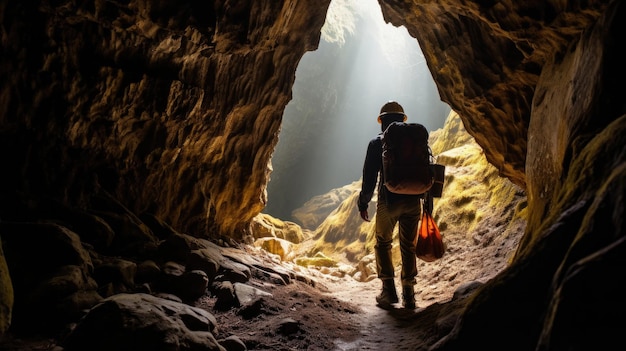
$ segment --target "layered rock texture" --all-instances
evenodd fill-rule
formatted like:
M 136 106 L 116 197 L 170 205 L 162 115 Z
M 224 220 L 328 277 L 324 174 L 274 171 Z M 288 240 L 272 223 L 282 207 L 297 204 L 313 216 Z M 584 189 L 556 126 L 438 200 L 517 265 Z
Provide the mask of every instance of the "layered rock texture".
M 77 247 L 75 234 L 59 224 L 24 224 L 53 219 L 70 224 L 93 247 L 112 248 L 109 253 L 150 252 L 151 232 L 144 223 L 161 220 L 192 236 L 232 242 L 249 239 L 253 220 L 264 208 L 271 156 L 280 130 L 282 111 L 290 99 L 295 69 L 303 53 L 316 48 L 329 1 L 185 1 L 63 2 L 2 0 L 0 6 L 2 54 L 0 64 L 0 151 L 4 165 L 0 193 L 0 237 L 17 236 L 20 230 L 36 230 L 64 240 L 64 248 Z M 626 9 L 621 1 L 379 1 L 386 19 L 396 25 L 404 25 L 419 42 L 443 100 L 450 105 L 500 174 L 527 191 L 528 219 L 525 234 L 509 267 L 473 294 L 452 330 L 432 347 L 436 350 L 494 349 L 533 350 L 623 349 L 623 317 L 626 307 L 618 293 L 625 282 L 624 199 L 626 121 L 623 82 L 625 77 L 620 40 L 626 21 Z M 2 329 L 6 329 L 13 294 L 5 278 L 28 282 L 28 278 L 5 273 L 4 257 L 0 261 Z M 69 250 L 76 255 L 52 257 L 59 266 L 78 267 L 78 277 L 93 268 L 83 250 Z M 85 277 L 82 287 L 88 292 L 94 283 Z M 3 249 L 6 257 L 25 255 Z M 79 300 L 89 305 L 89 295 Z M 111 235 L 123 231 L 126 238 Z

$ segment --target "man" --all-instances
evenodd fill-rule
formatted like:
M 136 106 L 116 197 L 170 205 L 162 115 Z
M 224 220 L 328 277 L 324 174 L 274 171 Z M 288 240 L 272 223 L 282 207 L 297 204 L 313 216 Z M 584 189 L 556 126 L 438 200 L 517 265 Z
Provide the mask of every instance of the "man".
M 382 106 L 378 119 L 382 132 L 369 142 L 363 169 L 362 186 L 358 201 L 358 209 L 362 219 L 369 222 L 368 205 L 374 193 L 379 175 L 381 179 L 378 183 L 378 198 L 375 225 L 376 238 L 375 253 L 378 277 L 382 282 L 382 293 L 375 298 L 381 308 L 390 308 L 394 304 L 399 302 L 394 280 L 395 274 L 392 259 L 392 237 L 395 226 L 399 223 L 399 233 L 400 249 L 402 262 L 401 277 L 403 304 L 406 309 L 415 309 L 414 287 L 417 274 L 415 250 L 415 243 L 418 222 L 421 214 L 421 200 L 424 195 L 404 195 L 392 193 L 384 186 L 382 152 L 382 134 L 392 122 L 404 122 L 407 118 L 401 105 L 394 101 L 389 101 Z

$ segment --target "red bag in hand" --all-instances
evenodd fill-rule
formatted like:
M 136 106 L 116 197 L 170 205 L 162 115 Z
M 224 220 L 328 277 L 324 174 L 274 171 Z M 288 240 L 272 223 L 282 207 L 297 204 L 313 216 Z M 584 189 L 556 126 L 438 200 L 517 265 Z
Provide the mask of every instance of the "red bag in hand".
M 418 231 L 418 235 L 416 249 L 416 257 L 427 262 L 431 262 L 441 258 L 445 252 L 445 248 L 440 231 L 429 211 L 425 209 L 423 212 L 421 222 Z

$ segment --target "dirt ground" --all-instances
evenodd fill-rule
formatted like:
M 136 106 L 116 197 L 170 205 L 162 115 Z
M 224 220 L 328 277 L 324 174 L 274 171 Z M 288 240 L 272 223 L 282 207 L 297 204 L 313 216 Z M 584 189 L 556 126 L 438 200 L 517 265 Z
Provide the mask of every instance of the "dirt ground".
M 464 302 L 462 298 L 452 299 L 455 293 L 460 294 L 487 281 L 506 268 L 523 232 L 523 221 L 516 221 L 508 227 L 509 232 L 497 225 L 485 225 L 486 229 L 473 236 L 469 236 L 462 230 L 446 232 L 447 248 L 443 258 L 432 262 L 425 262 L 418 259 L 418 276 L 415 288 L 417 306 L 416 310 L 405 310 L 399 302 L 393 309 L 385 310 L 376 305 L 375 296 L 380 292 L 381 282 L 376 278 L 363 283 L 347 275 L 342 275 L 338 268 L 302 268 L 301 273 L 315 282 L 314 286 L 295 280 L 290 284 L 279 286 L 256 280 L 249 283 L 271 293 L 273 297 L 263 300 L 260 313 L 251 319 L 242 318 L 236 309 L 226 312 L 212 311 L 212 298 L 205 298 L 200 304 L 215 315 L 222 327 L 217 339 L 234 335 L 243 340 L 249 350 L 322 350 L 345 351 L 368 350 L 407 350 L 426 351 L 453 327 Z M 281 327 L 288 317 L 293 321 L 290 329 Z M 400 293 L 400 279 L 396 279 L 396 287 Z M 355 262 L 343 262 L 351 267 Z M 400 275 L 397 265 L 396 277 Z
M 252 318 L 242 318 L 238 309 L 233 309 L 226 312 L 218 312 L 213 310 L 214 299 L 209 297 L 200 300 L 197 306 L 205 308 L 215 315 L 221 328 L 217 340 L 234 335 L 243 341 L 249 350 L 276 350 L 280 351 L 295 350 L 425 350 L 434 342 L 428 331 L 441 326 L 427 325 L 433 318 L 430 313 L 437 313 L 442 308 L 451 308 L 437 303 L 442 301 L 424 301 L 419 291 L 420 287 L 416 285 L 418 307 L 414 310 L 405 310 L 399 302 L 393 309 L 385 310 L 376 305 L 375 298 L 380 289 L 380 283 L 377 279 L 367 282 L 358 282 L 348 276 L 337 278 L 327 274 L 315 273 L 316 286 L 298 281 L 282 286 L 278 286 L 257 281 L 252 281 L 261 289 L 269 292 L 274 296 L 263 300 L 260 313 Z M 296 325 L 289 328 L 281 327 L 287 319 L 292 319 Z M 452 297 L 453 290 L 446 293 Z

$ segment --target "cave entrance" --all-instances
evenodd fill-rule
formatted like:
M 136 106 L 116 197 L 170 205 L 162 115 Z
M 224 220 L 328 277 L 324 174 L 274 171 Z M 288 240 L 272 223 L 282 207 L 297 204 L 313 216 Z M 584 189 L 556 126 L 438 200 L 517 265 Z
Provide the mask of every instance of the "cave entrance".
M 359 180 L 368 141 L 381 130 L 376 120 L 380 108 L 387 100 L 396 100 L 402 104 L 410 121 L 423 123 L 430 131 L 441 128 L 451 108 L 441 101 L 437 89 L 426 64 L 417 40 L 409 35 L 406 28 L 385 23 L 377 0 L 332 0 L 322 32 L 319 48 L 304 55 L 299 64 L 293 89 L 293 98 L 285 109 L 279 142 L 272 158 L 273 170 L 268 187 L 268 204 L 263 212 L 284 220 L 294 220 L 290 213 L 313 197 Z

